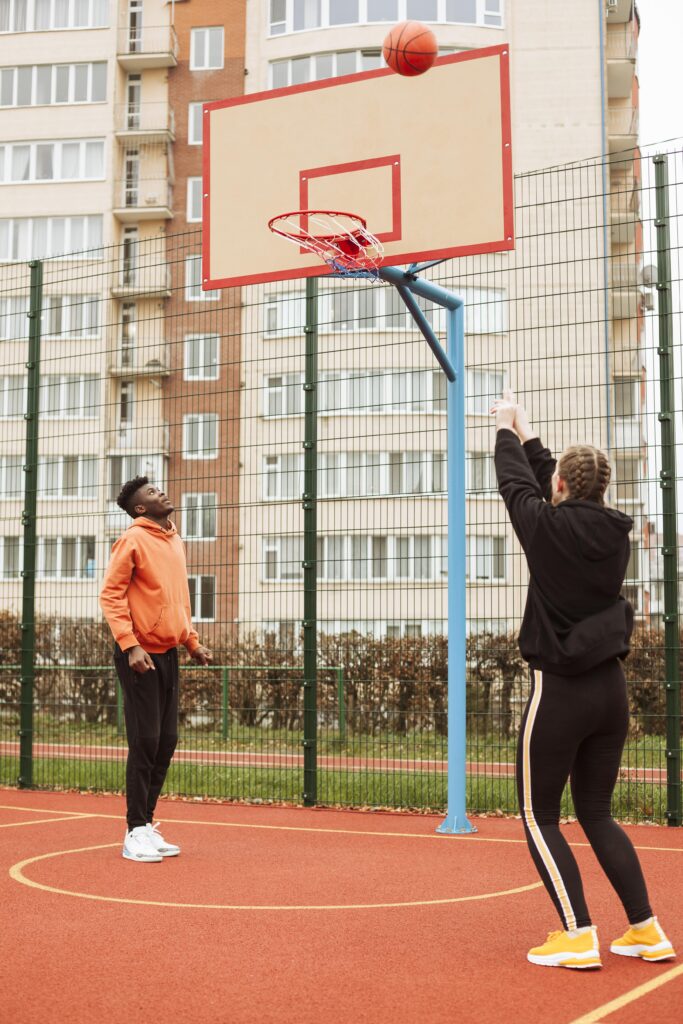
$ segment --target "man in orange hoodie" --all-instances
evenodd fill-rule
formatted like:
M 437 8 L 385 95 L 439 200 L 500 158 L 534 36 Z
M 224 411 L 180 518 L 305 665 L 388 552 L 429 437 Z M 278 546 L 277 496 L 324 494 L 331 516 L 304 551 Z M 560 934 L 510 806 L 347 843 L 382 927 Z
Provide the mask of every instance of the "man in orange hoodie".
M 192 625 L 185 550 L 175 526 L 168 517 L 175 509 L 169 498 L 145 477 L 136 477 L 124 485 L 116 501 L 134 521 L 114 545 L 100 595 L 100 604 L 115 639 L 114 660 L 123 693 L 128 752 L 126 771 L 127 824 L 122 857 L 142 863 L 159 862 L 165 857 L 179 855 L 180 848 L 165 841 L 153 821 L 154 810 L 177 743 L 178 700 L 178 644 L 183 644 L 194 661 L 206 666 L 213 659 L 210 651 L 202 646 Z

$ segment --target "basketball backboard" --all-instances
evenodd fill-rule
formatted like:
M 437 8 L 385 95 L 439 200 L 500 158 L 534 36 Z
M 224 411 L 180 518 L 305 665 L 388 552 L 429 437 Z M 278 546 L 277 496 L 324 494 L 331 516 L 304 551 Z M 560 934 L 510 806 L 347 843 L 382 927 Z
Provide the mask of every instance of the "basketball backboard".
M 204 105 L 203 288 L 214 288 L 319 275 L 331 272 L 315 256 L 271 233 L 267 222 L 276 214 L 303 209 L 343 210 L 361 215 L 384 246 L 383 265 L 401 265 L 418 261 L 513 249 L 514 244 L 508 48 L 504 45 L 444 56 L 420 77 L 406 78 L 384 69 L 249 95 Z

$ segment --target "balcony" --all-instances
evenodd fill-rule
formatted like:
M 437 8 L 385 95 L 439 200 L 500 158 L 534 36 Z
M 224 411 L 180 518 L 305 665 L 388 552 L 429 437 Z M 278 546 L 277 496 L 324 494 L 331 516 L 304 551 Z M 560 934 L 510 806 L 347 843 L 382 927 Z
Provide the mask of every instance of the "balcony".
M 148 458 L 170 455 L 170 430 L 168 421 L 160 420 L 153 422 L 150 409 L 146 409 L 143 423 L 137 427 L 130 424 L 124 426 L 120 425 L 109 432 L 107 449 L 109 455 L 120 454 L 132 454 L 137 450 Z
M 616 416 L 614 419 L 614 435 L 613 444 L 616 449 L 623 449 L 638 452 L 644 443 L 641 421 L 638 416 Z
M 610 1 L 607 6 L 608 26 L 627 23 L 633 18 L 633 0 L 616 0 L 616 2 Z
M 638 264 L 634 262 L 613 262 L 611 267 L 612 273 L 612 318 L 621 319 L 635 317 L 639 309 L 641 298 L 638 280 Z
M 172 206 L 172 185 L 167 178 L 149 178 L 133 179 L 129 178 L 116 180 L 113 213 L 120 222 L 136 224 L 143 221 L 171 219 L 173 215 Z
M 121 347 L 114 353 L 109 368 L 109 375 L 116 378 L 136 379 L 147 378 L 156 379 L 170 376 L 170 370 L 165 345 L 153 344 L 147 345 L 143 344 L 136 348 L 125 348 Z
M 608 108 L 608 124 L 607 129 L 609 150 L 612 158 L 623 159 L 627 153 L 632 153 L 638 143 L 639 117 L 638 108 L 629 107 Z
M 635 74 L 637 47 L 636 37 L 631 25 L 625 26 L 616 26 L 612 29 L 608 29 L 606 40 L 607 74 L 607 86 L 609 98 L 631 98 Z
M 171 25 L 163 26 L 131 26 L 119 28 L 117 38 L 117 57 L 119 65 L 127 71 L 137 72 L 147 69 L 176 67 L 178 62 L 178 42 L 176 34 Z
M 169 143 L 175 141 L 175 122 L 173 109 L 165 102 L 142 102 L 133 104 L 120 104 L 115 106 L 114 111 L 115 135 L 129 146 L 136 141 Z
M 111 294 L 113 298 L 127 299 L 136 297 L 167 298 L 171 296 L 171 274 L 170 267 L 165 261 L 147 266 L 127 267 L 120 271 L 117 282 L 111 287 Z

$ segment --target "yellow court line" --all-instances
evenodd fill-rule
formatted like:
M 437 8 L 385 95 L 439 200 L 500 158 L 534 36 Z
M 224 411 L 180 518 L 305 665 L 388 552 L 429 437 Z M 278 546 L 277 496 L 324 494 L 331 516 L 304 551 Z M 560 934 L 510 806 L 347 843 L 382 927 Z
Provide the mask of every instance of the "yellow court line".
M 299 911 L 383 909 L 442 905 L 485 900 L 503 896 L 527 892 L 541 887 L 542 883 L 538 882 L 516 888 L 470 896 L 425 900 L 360 904 L 324 905 L 248 905 L 185 903 L 124 898 L 98 895 L 63 889 L 36 882 L 24 875 L 23 869 L 32 864 L 56 857 L 117 847 L 116 843 L 59 851 L 26 859 L 12 866 L 9 870 L 10 877 L 19 883 L 48 892 L 96 901 L 184 909 L 193 909 L 265 911 Z
M 683 963 L 649 981 L 629 991 L 607 1003 L 574 1020 L 570 1024 L 601 1024 L 602 1017 L 609 1015 L 629 1004 L 639 999 L 683 974 Z
M 0 810 L 8 810 L 25 811 L 35 813 L 48 813 L 66 815 L 70 817 L 90 817 L 97 816 L 89 812 L 65 811 L 53 808 L 44 808 L 28 807 L 20 805 L 4 805 L 0 804 Z
M 443 842 L 445 836 L 435 833 L 409 833 L 366 830 L 323 828 L 308 826 L 282 826 L 252 823 L 207 821 L 192 819 L 175 819 L 164 816 L 161 820 L 165 824 L 193 825 L 266 830 L 351 835 L 407 838 L 423 840 L 435 840 Z M 468 835 L 460 835 L 456 838 L 468 838 L 475 843 L 489 843 L 526 845 L 526 839 L 484 837 L 475 833 Z M 56 813 L 71 814 L 80 818 L 99 818 L 107 820 L 123 821 L 123 815 L 62 811 Z M 679 848 L 644 846 L 635 846 L 635 850 L 644 851 L 683 853 L 683 847 Z M 569 842 L 569 846 L 575 848 L 591 848 L 588 842 Z M 48 813 L 48 808 L 30 808 L 30 810 Z M 13 809 L 13 805 L 0 805 L 0 809 Z
M 73 820 L 82 820 L 83 816 L 80 815 L 74 818 L 46 818 L 26 821 L 6 823 L 0 824 L 0 828 L 24 827 L 37 824 L 61 822 Z

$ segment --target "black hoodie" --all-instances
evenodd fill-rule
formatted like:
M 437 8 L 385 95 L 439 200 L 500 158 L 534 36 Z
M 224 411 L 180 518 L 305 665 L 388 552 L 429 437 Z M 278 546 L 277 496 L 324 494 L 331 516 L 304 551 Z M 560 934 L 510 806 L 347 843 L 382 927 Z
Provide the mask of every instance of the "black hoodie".
M 566 499 L 554 507 L 550 502 L 551 480 L 557 462 L 537 437 L 522 445 L 514 431 L 502 429 L 497 432 L 495 460 L 499 489 L 529 564 L 530 580 L 525 610 L 519 637 L 520 652 L 532 667 L 561 675 L 577 675 L 613 657 L 625 658 L 629 651 L 629 640 L 633 626 L 633 608 L 620 594 L 630 553 L 629 535 L 633 520 L 619 511 L 588 500 Z

